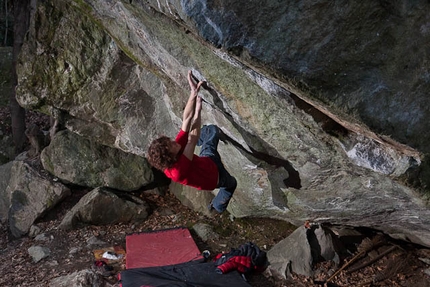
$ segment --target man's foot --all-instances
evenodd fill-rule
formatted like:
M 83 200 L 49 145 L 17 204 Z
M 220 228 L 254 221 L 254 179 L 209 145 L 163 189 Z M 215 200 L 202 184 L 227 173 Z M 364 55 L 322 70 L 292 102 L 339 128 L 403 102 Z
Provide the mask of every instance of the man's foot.
M 220 214 L 213 206 L 212 203 L 208 205 L 208 208 L 210 217 L 214 217 Z

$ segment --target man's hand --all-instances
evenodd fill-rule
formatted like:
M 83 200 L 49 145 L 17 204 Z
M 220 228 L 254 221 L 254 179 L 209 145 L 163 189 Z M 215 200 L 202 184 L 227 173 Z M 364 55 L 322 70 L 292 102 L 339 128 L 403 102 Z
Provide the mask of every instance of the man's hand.
M 197 95 L 201 86 L 204 82 L 205 81 L 200 81 L 197 85 L 195 82 L 193 78 L 193 75 L 191 69 L 188 73 L 188 80 L 190 87 L 192 95 L 193 94 Z

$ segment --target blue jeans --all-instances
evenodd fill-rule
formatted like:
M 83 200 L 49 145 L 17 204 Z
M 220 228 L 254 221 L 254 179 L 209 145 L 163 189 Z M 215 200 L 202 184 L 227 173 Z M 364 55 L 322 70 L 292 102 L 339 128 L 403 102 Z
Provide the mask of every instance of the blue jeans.
M 219 141 L 219 130 L 217 126 L 213 125 L 204 125 L 201 130 L 201 134 L 197 145 L 201 147 L 200 156 L 205 156 L 210 158 L 214 161 L 218 168 L 218 172 L 219 176 L 218 183 L 219 192 L 212 201 L 210 206 L 214 208 L 218 213 L 225 211 L 232 196 L 237 186 L 237 182 L 235 178 L 228 173 L 223 164 L 220 156 L 217 150 L 217 148 Z

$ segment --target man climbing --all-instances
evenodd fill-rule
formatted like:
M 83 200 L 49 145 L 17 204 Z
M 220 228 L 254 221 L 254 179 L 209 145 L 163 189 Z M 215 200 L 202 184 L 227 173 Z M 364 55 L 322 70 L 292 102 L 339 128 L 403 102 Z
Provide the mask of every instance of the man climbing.
M 219 188 L 218 193 L 209 206 L 210 210 L 214 209 L 219 213 L 225 211 L 237 185 L 236 179 L 228 173 L 223 164 L 220 156 L 217 150 L 219 139 L 219 128 L 214 125 L 206 125 L 201 128 L 201 120 L 202 98 L 198 95 L 200 88 L 204 82 L 194 83 L 192 71 L 188 71 L 188 80 L 191 91 L 183 113 L 183 119 L 181 128 L 174 141 L 165 136 L 162 136 L 152 142 L 148 149 L 147 158 L 150 164 L 156 168 L 163 171 L 170 179 L 181 184 L 191 186 L 200 190 L 212 190 Z M 199 157 L 193 153 L 196 145 L 201 146 Z

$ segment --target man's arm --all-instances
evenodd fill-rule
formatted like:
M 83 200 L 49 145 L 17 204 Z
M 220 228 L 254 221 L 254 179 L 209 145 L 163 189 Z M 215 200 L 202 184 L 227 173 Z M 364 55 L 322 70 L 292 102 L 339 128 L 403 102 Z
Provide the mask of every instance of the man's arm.
M 183 115 L 183 119 L 181 129 L 186 132 L 190 132 L 191 125 L 194 117 L 196 106 L 196 98 L 197 98 L 200 87 L 203 83 L 201 80 L 197 85 L 192 78 L 192 73 L 190 70 L 188 73 L 188 81 L 190 86 L 191 92 L 184 110 Z
M 198 141 L 200 136 L 201 126 L 201 116 L 202 102 L 202 98 L 199 96 L 197 96 L 195 109 L 193 121 L 191 128 L 190 134 L 192 134 L 196 139 L 196 145 Z
M 201 110 L 202 112 L 202 98 L 198 96 L 197 97 L 196 104 L 194 112 L 193 122 L 191 128 L 191 130 L 188 136 L 188 141 L 186 145 L 185 146 L 183 154 L 184 155 L 190 160 L 192 160 L 194 155 L 194 149 L 195 149 L 200 136 L 200 131 L 202 123 Z

